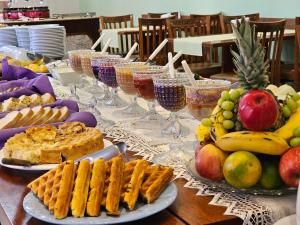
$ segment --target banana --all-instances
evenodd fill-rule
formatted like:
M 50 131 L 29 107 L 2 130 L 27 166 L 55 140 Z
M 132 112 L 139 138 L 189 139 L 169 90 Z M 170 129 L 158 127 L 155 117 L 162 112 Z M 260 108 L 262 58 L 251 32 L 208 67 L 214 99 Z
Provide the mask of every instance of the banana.
M 211 140 L 210 135 L 210 128 L 205 126 L 201 124 L 197 127 L 196 131 L 197 139 L 198 140 L 200 144 L 205 143 Z
M 210 129 L 210 133 L 211 139 L 215 141 L 219 138 L 228 133 L 226 129 L 223 127 L 223 123 L 224 119 L 221 109 L 219 105 L 217 105 L 214 109 L 212 113 L 210 118 L 212 122 L 213 126 Z
M 293 113 L 285 124 L 285 125 L 278 129 L 274 132 L 276 134 L 282 138 L 286 140 L 288 140 L 293 137 L 293 133 L 294 129 L 300 126 L 300 100 L 296 103 L 298 103 L 298 107 L 294 113 Z
M 266 154 L 271 155 L 280 155 L 284 153 L 290 147 L 285 140 L 276 134 L 272 132 L 261 132 L 243 131 L 240 132 L 232 132 L 225 135 L 217 139 L 215 144 L 220 148 L 225 151 L 246 151 Z

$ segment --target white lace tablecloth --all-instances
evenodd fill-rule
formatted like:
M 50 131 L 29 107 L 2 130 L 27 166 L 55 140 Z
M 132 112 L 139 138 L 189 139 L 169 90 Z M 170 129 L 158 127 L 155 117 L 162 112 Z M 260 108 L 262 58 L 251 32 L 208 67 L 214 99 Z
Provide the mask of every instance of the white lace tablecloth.
M 187 170 L 184 162 L 182 160 L 178 161 L 169 161 L 168 165 L 174 168 L 175 179 L 182 178 L 186 179 L 185 187 L 188 188 L 198 189 L 197 195 L 204 196 L 214 196 L 209 204 L 213 205 L 226 207 L 225 215 L 234 215 L 244 220 L 243 225 L 270 225 L 281 218 L 292 214 L 296 213 L 296 194 L 274 197 L 264 197 L 241 194 L 236 194 L 220 190 L 214 189 L 193 178 Z M 104 107 L 99 105 L 98 107 L 101 111 L 104 117 L 115 120 L 117 122 L 115 126 L 104 130 L 107 135 L 117 140 L 126 142 L 130 150 L 150 161 L 152 160 L 155 155 L 168 150 L 168 140 L 163 138 L 150 136 L 143 130 L 132 129 L 130 125 L 133 119 L 115 118 L 113 109 Z M 195 119 L 189 118 L 181 119 L 182 124 L 190 126 L 191 134 L 187 137 L 182 139 L 183 142 L 190 142 L 195 141 L 195 129 L 198 123 Z M 59 98 L 67 98 L 70 94 L 69 89 L 61 85 L 56 80 L 51 80 L 55 90 L 56 94 Z M 91 95 L 83 91 L 78 90 L 79 97 L 83 99 L 88 99 Z M 163 116 L 167 117 L 169 113 L 158 106 L 158 110 Z M 129 97 L 120 91 L 120 95 L 124 100 L 129 101 Z M 139 100 L 140 105 L 146 108 L 146 102 L 142 100 Z M 193 152 L 192 146 L 189 150 Z M 99 128 L 101 129 L 101 124 L 99 124 Z

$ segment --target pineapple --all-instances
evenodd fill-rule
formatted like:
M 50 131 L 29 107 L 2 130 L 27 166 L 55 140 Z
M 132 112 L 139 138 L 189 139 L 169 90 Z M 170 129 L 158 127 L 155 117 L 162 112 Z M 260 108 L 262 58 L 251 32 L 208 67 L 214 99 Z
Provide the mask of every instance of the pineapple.
M 233 57 L 233 61 L 236 67 L 235 73 L 238 75 L 241 86 L 246 90 L 259 89 L 265 89 L 269 82 L 269 78 L 268 74 L 269 68 L 269 62 L 265 60 L 265 50 L 261 44 L 259 39 L 260 38 L 256 39 L 255 34 L 255 27 L 250 25 L 243 17 L 240 22 L 237 20 L 237 26 L 233 25 L 232 24 L 233 32 L 236 38 L 236 43 L 238 47 L 239 55 L 236 51 L 231 50 Z

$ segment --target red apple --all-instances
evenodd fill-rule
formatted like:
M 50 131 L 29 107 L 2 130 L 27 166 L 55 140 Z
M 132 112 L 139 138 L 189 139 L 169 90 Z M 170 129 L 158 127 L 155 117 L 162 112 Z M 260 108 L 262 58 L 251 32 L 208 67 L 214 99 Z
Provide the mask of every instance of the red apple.
M 223 173 L 223 168 L 224 162 L 227 156 L 227 154 L 217 147 L 212 144 L 207 144 L 198 151 L 195 162 L 196 169 L 199 175 L 205 178 L 212 180 L 217 180 L 215 181 L 221 180 L 224 178 Z
M 276 121 L 279 115 L 279 108 L 278 104 L 273 95 L 266 91 L 262 90 L 254 90 L 250 91 L 241 98 L 239 104 L 238 112 L 240 120 L 245 128 L 252 131 L 262 131 L 268 129 L 272 127 Z
M 279 169 L 280 175 L 283 181 L 289 186 L 294 187 L 298 187 L 300 174 L 300 147 L 295 147 L 290 149 L 285 153 L 284 153 L 280 160 L 279 167 Z

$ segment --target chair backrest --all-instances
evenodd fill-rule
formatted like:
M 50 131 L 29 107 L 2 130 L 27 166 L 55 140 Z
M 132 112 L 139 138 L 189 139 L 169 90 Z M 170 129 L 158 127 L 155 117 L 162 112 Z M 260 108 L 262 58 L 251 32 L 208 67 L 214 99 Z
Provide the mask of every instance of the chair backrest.
M 110 17 L 104 16 L 100 16 L 100 19 L 101 29 L 113 29 L 122 28 L 133 27 L 133 16 L 131 13 L 130 15 L 114 16 L 108 16 Z
M 231 24 L 233 20 L 238 20 L 242 18 L 242 17 L 249 18 L 249 21 L 255 21 L 259 20 L 259 13 L 255 13 L 251 14 L 241 15 L 229 16 L 221 14 L 220 16 L 221 24 L 221 30 L 223 34 L 228 33 L 232 33 L 232 29 Z
M 192 14 L 189 16 L 192 18 L 197 18 L 201 20 L 207 20 L 207 23 L 210 25 L 207 28 L 208 35 L 209 34 L 218 34 L 222 33 L 221 28 L 221 18 L 220 20 L 221 13 L 217 13 L 219 14 L 206 15 Z
M 168 37 L 171 38 L 176 38 L 187 37 L 205 35 L 207 34 L 207 29 L 208 23 L 207 25 L 207 20 L 193 19 L 169 19 L 168 21 L 167 19 Z
M 144 14 L 143 13 L 142 18 L 161 18 L 162 14 L 163 15 L 168 13 L 146 13 L 148 14 Z M 171 18 L 178 19 L 179 17 L 179 12 L 170 12 L 170 13 L 173 17 Z
M 167 38 L 167 32 L 166 19 L 154 18 L 139 18 L 139 40 L 140 60 L 145 62 L 148 58 L 160 43 L 166 38 Z M 164 47 L 156 57 L 155 60 L 158 64 L 164 64 L 166 63 L 167 47 Z
M 280 64 L 282 48 L 283 38 L 286 21 L 287 20 L 279 20 L 281 21 L 267 22 L 256 21 L 250 22 L 250 23 L 255 26 L 256 38 L 260 38 L 262 46 L 265 48 L 266 53 L 266 57 L 270 62 L 270 69 L 271 67 L 270 75 L 270 79 L 271 83 L 278 85 L 280 82 Z
M 295 28 L 296 32 L 296 36 L 298 45 L 298 49 L 300 50 L 300 25 L 296 25 Z

